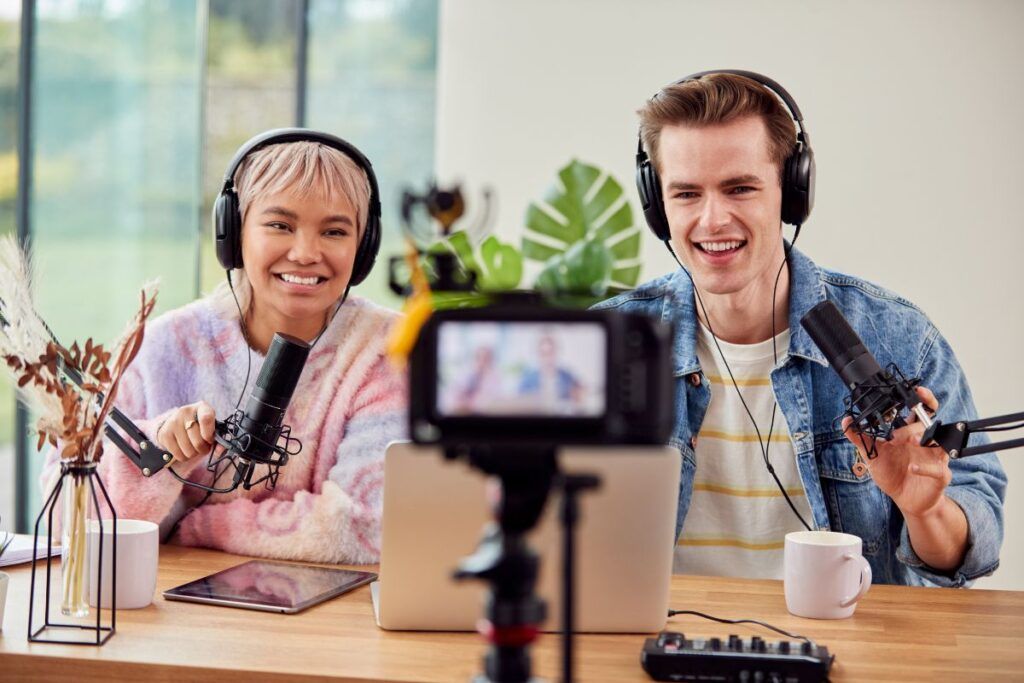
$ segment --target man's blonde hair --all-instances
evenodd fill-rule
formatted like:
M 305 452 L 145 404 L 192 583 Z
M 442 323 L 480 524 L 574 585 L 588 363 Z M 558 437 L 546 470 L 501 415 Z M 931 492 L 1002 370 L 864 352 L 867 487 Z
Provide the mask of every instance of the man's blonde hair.
M 302 197 L 322 197 L 330 202 L 343 196 L 351 202 L 356 212 L 357 233 L 361 239 L 366 227 L 370 193 L 370 185 L 365 171 L 344 153 L 334 148 L 315 141 L 300 141 L 270 145 L 252 153 L 243 161 L 235 175 L 235 186 L 239 201 L 239 208 L 243 226 L 249 208 L 256 196 L 273 195 L 289 189 Z
M 697 79 L 669 85 L 648 101 L 639 110 L 641 140 L 655 168 L 660 172 L 662 167 L 659 151 L 659 138 L 665 125 L 678 125 L 701 127 L 728 123 L 747 116 L 759 116 L 767 129 L 769 157 L 779 170 L 780 180 L 786 160 L 793 151 L 796 144 L 796 126 L 786 108 L 774 94 L 762 85 L 746 77 L 732 74 L 712 73 Z

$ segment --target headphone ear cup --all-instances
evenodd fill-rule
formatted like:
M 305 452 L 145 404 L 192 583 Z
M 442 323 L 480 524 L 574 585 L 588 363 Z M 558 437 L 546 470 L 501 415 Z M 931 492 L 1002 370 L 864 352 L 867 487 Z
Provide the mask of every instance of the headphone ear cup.
M 232 188 L 221 192 L 214 203 L 213 212 L 213 224 L 216 256 L 222 267 L 228 270 L 242 267 L 241 244 L 240 236 L 241 228 L 241 218 L 239 210 L 237 196 Z
M 349 283 L 349 287 L 357 285 L 364 281 L 371 271 L 375 263 L 380 248 L 381 232 L 379 218 L 372 212 L 368 218 L 364 236 L 359 246 L 354 260 L 352 273 Z
M 815 166 L 813 150 L 799 141 L 793 154 L 787 159 L 783 175 L 782 222 L 792 225 L 803 225 L 809 216 L 814 204 Z
M 642 209 L 647 224 L 659 241 L 667 242 L 670 238 L 670 230 L 666 214 L 665 216 L 660 180 L 650 160 L 646 158 L 637 165 L 636 181 Z

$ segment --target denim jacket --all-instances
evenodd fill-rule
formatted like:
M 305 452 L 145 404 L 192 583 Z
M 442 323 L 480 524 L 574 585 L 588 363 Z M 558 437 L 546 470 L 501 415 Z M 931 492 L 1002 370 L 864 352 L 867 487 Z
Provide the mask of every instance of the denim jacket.
M 849 392 L 798 321 L 816 304 L 826 299 L 833 300 L 883 368 L 893 362 L 908 377 L 919 377 L 939 400 L 938 418 L 944 422 L 977 419 L 969 387 L 951 348 L 925 314 L 905 299 L 860 279 L 818 268 L 809 258 L 793 248 L 790 263 L 790 346 L 770 375 L 778 406 L 785 418 L 815 527 L 849 533 L 860 537 L 876 583 L 949 586 L 960 587 L 997 569 L 1003 533 L 1002 507 L 1007 480 L 995 453 L 949 461 L 953 478 L 945 493 L 963 509 L 969 525 L 968 549 L 959 568 L 942 573 L 925 565 L 913 550 L 900 509 L 875 485 L 869 473 L 859 477 L 852 472 L 856 449 L 842 434 L 839 419 Z M 649 314 L 671 324 L 674 332 L 673 356 L 677 418 L 670 443 L 683 454 L 676 529 L 678 539 L 691 498 L 696 464 L 693 446 L 709 404 L 710 390 L 696 356 L 695 305 L 692 282 L 680 270 L 596 306 Z M 987 442 L 984 434 L 971 435 L 971 446 Z

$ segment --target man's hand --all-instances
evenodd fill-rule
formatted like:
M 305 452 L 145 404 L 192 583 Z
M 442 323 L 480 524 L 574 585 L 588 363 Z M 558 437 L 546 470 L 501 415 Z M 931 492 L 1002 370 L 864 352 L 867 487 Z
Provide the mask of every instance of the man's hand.
M 875 440 L 877 458 L 868 459 L 860 435 L 849 428 L 853 420 L 847 416 L 842 423 L 844 434 L 849 441 L 854 444 L 877 486 L 890 497 L 906 516 L 924 516 L 942 504 L 945 490 L 953 477 L 948 465 L 949 457 L 941 448 L 919 446 L 920 440 L 925 428 L 912 413 L 906 426 L 894 431 L 891 440 Z M 923 387 L 918 387 L 917 392 L 925 406 L 934 413 L 938 407 L 937 399 L 931 391 Z
M 891 441 L 876 440 L 877 457 L 868 460 L 860 436 L 849 429 L 852 420 L 846 417 L 843 422 L 844 435 L 854 444 L 877 486 L 892 499 L 904 516 L 911 544 L 920 559 L 928 565 L 942 571 L 951 571 L 962 563 L 967 548 L 968 526 L 965 514 L 954 501 L 945 495 L 945 491 L 952 479 L 948 456 L 941 448 L 920 446 L 920 440 L 925 428 L 913 413 L 907 420 L 908 425 L 894 431 Z M 934 413 L 939 406 L 932 391 L 918 386 L 917 392 L 925 406 Z

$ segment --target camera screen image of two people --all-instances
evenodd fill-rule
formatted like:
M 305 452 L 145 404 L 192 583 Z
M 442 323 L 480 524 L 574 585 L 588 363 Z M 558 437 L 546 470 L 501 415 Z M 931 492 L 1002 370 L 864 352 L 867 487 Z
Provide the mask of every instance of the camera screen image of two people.
M 441 413 L 448 416 L 493 416 L 497 415 L 598 417 L 604 413 L 606 339 L 604 329 L 598 324 L 570 323 L 448 322 L 439 330 L 439 377 L 438 406 Z

